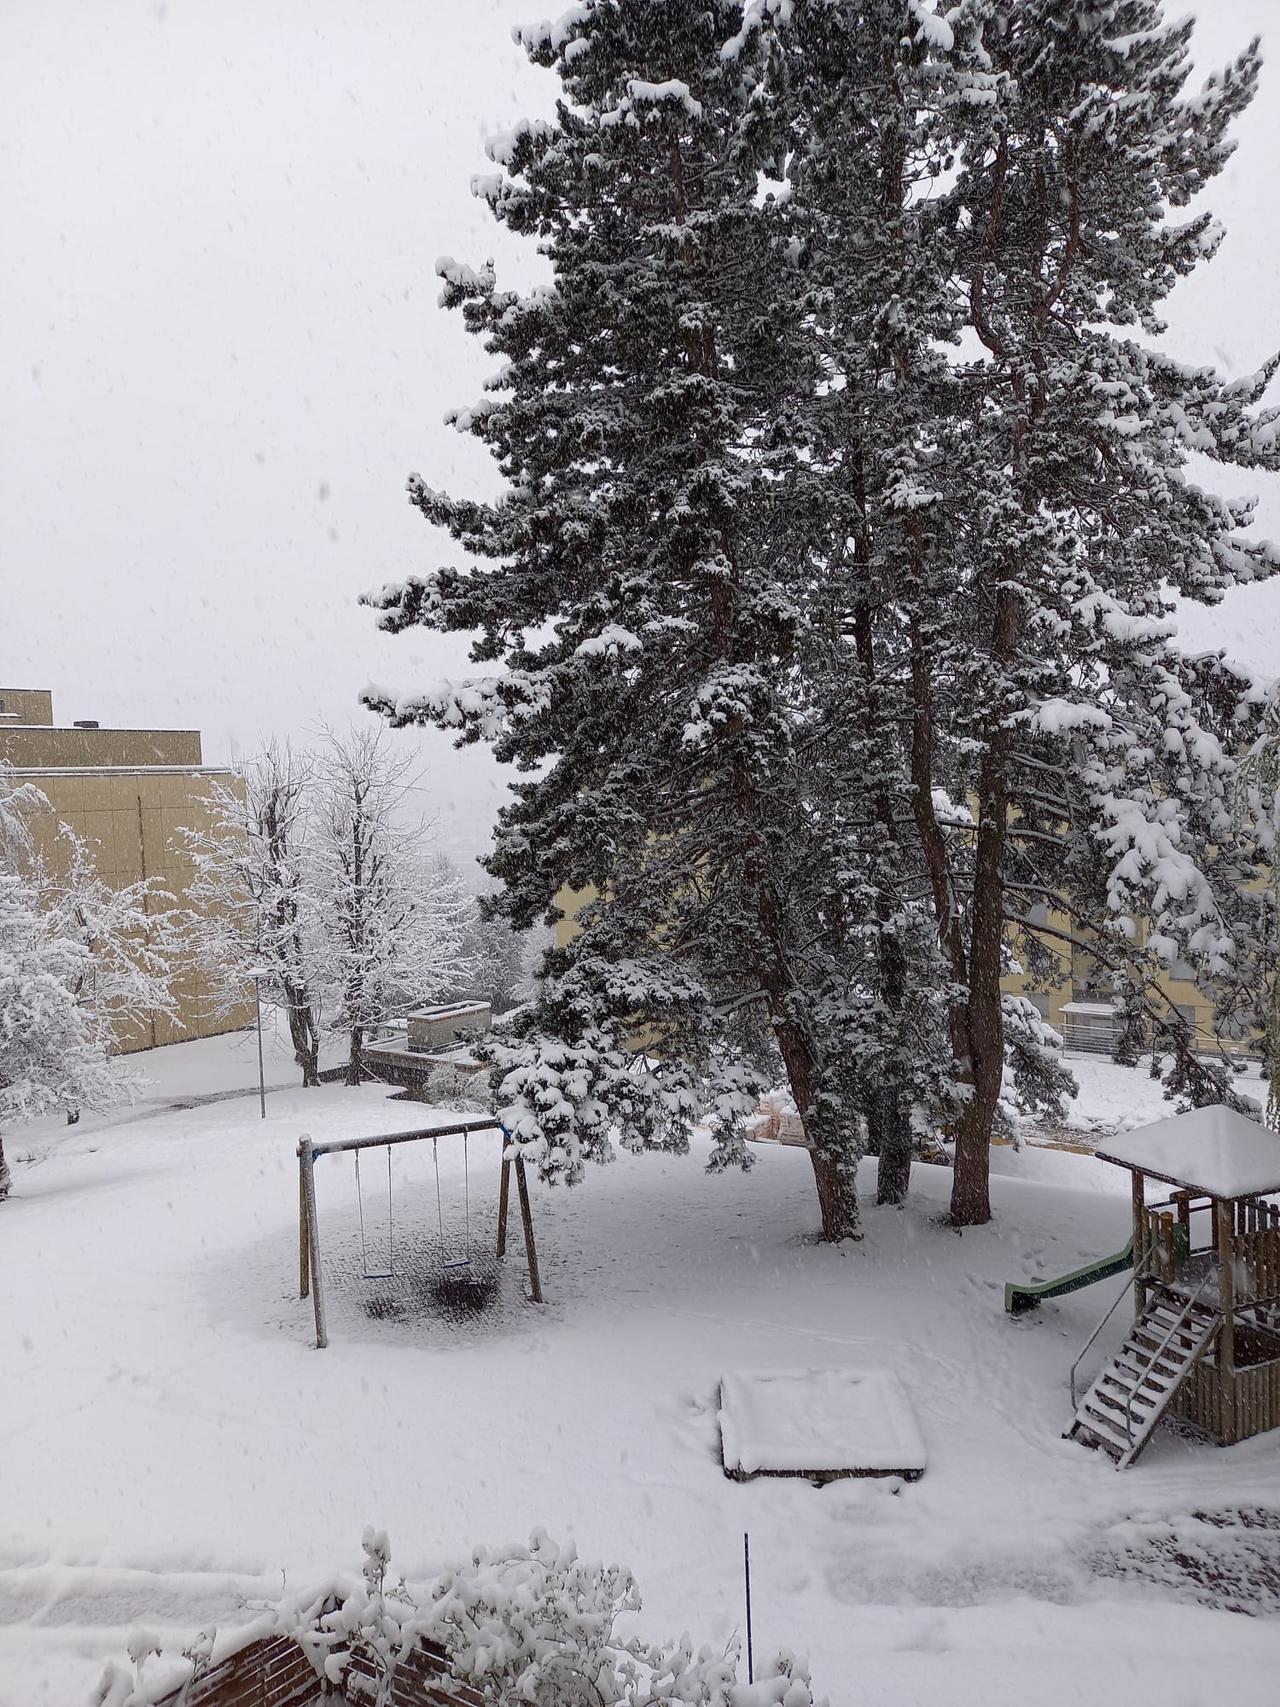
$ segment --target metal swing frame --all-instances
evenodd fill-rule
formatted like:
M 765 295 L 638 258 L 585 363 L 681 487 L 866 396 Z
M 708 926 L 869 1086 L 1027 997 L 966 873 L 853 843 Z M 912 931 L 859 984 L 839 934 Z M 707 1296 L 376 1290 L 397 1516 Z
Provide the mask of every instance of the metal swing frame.
M 356 1152 L 357 1170 L 361 1150 L 387 1147 L 389 1191 L 391 1176 L 391 1148 L 398 1144 L 462 1135 L 465 1144 L 470 1133 L 493 1132 L 501 1136 L 502 1148 L 496 1252 L 497 1259 L 505 1257 L 511 1174 L 515 1173 L 529 1279 L 529 1296 L 534 1303 L 544 1303 L 534 1235 L 526 1172 L 522 1156 L 507 1156 L 510 1134 L 501 1123 L 490 1119 L 479 1119 L 446 1126 L 416 1129 L 404 1132 L 315 1143 L 305 1134 L 299 1140 L 296 1151 L 299 1168 L 299 1297 L 312 1296 L 317 1350 L 329 1345 L 322 1281 L 320 1235 L 315 1186 L 315 1163 L 320 1157 L 349 1151 Z M 466 1262 L 470 1264 L 469 1186 L 469 1157 L 465 1157 L 468 1254 Z M 442 1210 L 438 1196 L 438 1211 L 443 1229 Z M 368 1278 L 388 1278 L 370 1274 Z

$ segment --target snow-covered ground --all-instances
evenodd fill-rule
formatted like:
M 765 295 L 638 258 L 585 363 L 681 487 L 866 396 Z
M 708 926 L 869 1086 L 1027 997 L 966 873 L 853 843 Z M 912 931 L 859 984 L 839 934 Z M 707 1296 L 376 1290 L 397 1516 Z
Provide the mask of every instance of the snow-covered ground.
M 751 1531 L 756 1647 L 807 1647 L 818 1688 L 840 1707 L 1199 1705 L 1229 1691 L 1242 1707 L 1274 1702 L 1280 1643 L 1274 1531 L 1220 1525 L 1222 1513 L 1280 1510 L 1280 1440 L 1216 1451 L 1164 1431 L 1129 1472 L 1065 1440 L 1068 1365 L 1120 1283 L 1078 1293 L 1015 1322 L 1001 1310 L 1005 1279 L 1062 1270 L 1121 1245 L 1128 1227 L 1128 1178 L 1093 1158 L 1038 1148 L 994 1153 L 996 1221 L 960 1236 L 937 1224 L 950 1175 L 921 1165 L 906 1211 L 868 1209 L 866 1239 L 835 1250 L 813 1242 L 816 1202 L 804 1152 L 764 1145 L 749 1176 L 706 1177 L 698 1156 L 623 1158 L 574 1191 L 534 1189 L 547 1306 L 525 1303 L 518 1241 L 488 1311 L 441 1313 L 428 1285 L 438 1255 L 431 1146 L 402 1146 L 394 1155 L 395 1235 L 406 1281 L 361 1281 L 352 1157 L 317 1162 L 333 1344 L 314 1351 L 309 1305 L 296 1296 L 296 1141 L 400 1129 L 443 1114 L 388 1101 L 380 1088 L 274 1092 L 262 1122 L 255 1097 L 168 1110 L 161 1090 L 131 1118 L 11 1134 L 16 1193 L 0 1214 L 0 1695 L 4 1707 L 79 1703 L 137 1623 L 177 1640 L 342 1566 L 356 1566 L 365 1523 L 389 1528 L 396 1567 L 414 1581 L 475 1542 L 521 1538 L 536 1524 L 635 1569 L 645 1594 L 644 1629 L 723 1641 L 740 1621 L 742 1532 Z M 720 1372 L 806 1366 L 894 1371 L 911 1399 L 929 1459 L 920 1482 L 728 1481 L 719 1464 L 716 1418 Z M 471 1214 L 479 1245 L 493 1235 L 497 1142 L 470 1140 Z M 441 1141 L 440 1162 L 450 1250 L 463 1238 L 463 1158 L 457 1140 Z M 372 1266 L 385 1250 L 385 1163 L 377 1151 L 363 1171 Z M 1249 1618 L 1208 1604 L 1244 1588 L 1264 1615 Z M 1172 1557 L 1201 1562 L 1202 1587 Z M 168 1075 L 176 1050 L 153 1058 Z
M 141 1081 L 133 1104 L 113 1111 L 105 1119 L 111 1123 L 132 1121 L 142 1111 L 179 1102 L 256 1091 L 260 1080 L 256 1026 L 246 1029 L 177 1043 L 128 1055 L 122 1063 Z M 300 1070 L 296 1067 L 285 1019 L 276 1008 L 263 1004 L 263 1076 L 268 1091 L 300 1084 Z M 329 1036 L 322 1045 L 320 1062 L 322 1070 L 339 1065 L 346 1058 L 342 1038 Z
M 1176 1107 L 1166 1099 L 1161 1081 L 1150 1076 L 1149 1057 L 1133 1068 L 1118 1065 L 1104 1055 L 1068 1053 L 1066 1059 L 1079 1084 L 1079 1092 L 1068 1112 L 1066 1126 L 1088 1132 L 1107 1133 L 1162 1119 L 1174 1112 Z M 1264 1107 L 1268 1090 L 1255 1063 L 1234 1080 L 1236 1090 Z

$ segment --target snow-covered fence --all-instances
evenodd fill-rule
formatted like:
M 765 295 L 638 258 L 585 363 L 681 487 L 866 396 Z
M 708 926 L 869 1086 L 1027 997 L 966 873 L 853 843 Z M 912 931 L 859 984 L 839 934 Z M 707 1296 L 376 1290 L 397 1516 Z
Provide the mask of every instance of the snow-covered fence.
M 740 1652 L 736 1636 L 723 1646 L 695 1649 L 688 1636 L 656 1643 L 615 1630 L 617 1618 L 640 1610 L 639 1587 L 626 1567 L 579 1560 L 575 1550 L 536 1530 L 528 1543 L 495 1550 L 480 1548 L 446 1568 L 423 1597 L 388 1582 L 390 1549 L 385 1532 L 367 1529 L 362 1580 L 332 1581 L 300 1598 L 287 1599 L 246 1626 L 199 1636 L 176 1662 L 166 1663 L 157 1639 L 141 1631 L 128 1644 L 133 1670 L 111 1662 L 95 1696 L 95 1707 L 317 1707 L 325 1701 L 359 1707 L 526 1707 L 652 1707 L 661 1700 L 693 1707 L 827 1707 L 813 1695 L 806 1662 L 784 1649 L 764 1660 L 753 1682 L 738 1682 Z
M 108 1672 L 98 1699 L 101 1707 L 311 1707 L 318 1702 L 365 1704 L 377 1702 L 389 1707 L 486 1707 L 483 1695 L 454 1676 L 445 1649 L 422 1639 L 401 1658 L 381 1695 L 384 1672 L 370 1645 L 358 1640 L 345 1650 L 328 1653 L 342 1662 L 342 1685 L 330 1686 L 308 1651 L 304 1635 L 292 1632 L 256 1637 L 213 1664 L 201 1663 L 189 1677 L 156 1695 L 139 1679 L 120 1671 Z M 326 1616 L 338 1610 L 336 1599 L 324 1606 Z

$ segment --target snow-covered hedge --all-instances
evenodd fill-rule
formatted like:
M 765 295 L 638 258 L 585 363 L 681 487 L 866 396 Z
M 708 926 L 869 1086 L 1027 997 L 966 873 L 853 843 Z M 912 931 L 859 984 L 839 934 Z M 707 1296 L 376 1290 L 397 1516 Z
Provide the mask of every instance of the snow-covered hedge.
M 360 1647 L 379 1674 L 376 1701 L 388 1700 L 397 1666 L 422 1643 L 446 1650 L 454 1677 L 478 1690 L 497 1707 L 655 1707 L 664 1702 L 694 1707 L 826 1707 L 812 1692 L 807 1664 L 786 1650 L 766 1658 L 754 1683 L 738 1682 L 742 1658 L 736 1636 L 725 1648 L 695 1647 L 688 1636 L 661 1644 L 617 1633 L 616 1621 L 641 1607 L 639 1588 L 628 1568 L 580 1560 L 575 1550 L 536 1530 L 527 1545 L 475 1550 L 468 1559 L 450 1565 L 420 1598 L 401 1583 L 388 1588 L 389 1546 L 385 1532 L 365 1530 L 363 1579 L 283 1602 L 239 1632 L 205 1634 L 187 1649 L 188 1675 L 256 1640 L 292 1635 L 328 1684 L 343 1686 L 352 1648 Z M 143 1672 L 159 1647 L 150 1636 L 138 1635 L 128 1645 L 134 1669 L 109 1664 L 94 1698 L 95 1707 L 151 1707 L 175 1682 L 172 1668 L 152 1682 Z

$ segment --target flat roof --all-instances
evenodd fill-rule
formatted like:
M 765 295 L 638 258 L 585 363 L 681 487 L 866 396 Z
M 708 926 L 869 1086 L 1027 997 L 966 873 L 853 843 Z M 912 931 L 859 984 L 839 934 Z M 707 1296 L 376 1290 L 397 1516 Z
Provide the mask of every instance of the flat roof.
M 234 768 L 227 766 L 164 764 L 89 765 L 61 766 L 47 764 L 38 766 L 6 766 L 6 774 L 16 776 L 40 776 L 63 777 L 67 776 L 138 775 L 150 776 L 160 774 L 205 775 L 236 775 Z
M 407 1019 L 434 1019 L 486 1011 L 491 1008 L 491 1003 L 484 1001 L 465 1001 L 461 1002 L 425 1007 L 413 1010 L 407 1015 Z
M 51 732 L 76 734 L 185 735 L 198 735 L 202 732 L 196 728 L 169 726 L 159 727 L 123 726 L 105 725 L 94 722 L 69 723 L 33 723 L 6 721 L 2 726 L 7 732 L 30 731 L 47 733 Z M 0 714 L 8 719 L 9 713 Z
M 1227 1199 L 1280 1191 L 1280 1134 L 1220 1103 L 1177 1115 L 1108 1138 L 1095 1152 L 1100 1159 L 1206 1195 Z

